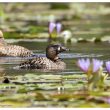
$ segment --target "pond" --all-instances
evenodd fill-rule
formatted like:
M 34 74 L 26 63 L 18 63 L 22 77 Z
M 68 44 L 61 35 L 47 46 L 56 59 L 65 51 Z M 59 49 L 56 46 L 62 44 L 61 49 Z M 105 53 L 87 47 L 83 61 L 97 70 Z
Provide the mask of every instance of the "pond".
M 79 69 L 76 67 L 76 63 L 77 59 L 82 58 L 95 58 L 106 61 L 110 59 L 110 55 L 109 54 L 110 50 L 109 45 L 110 47 L 110 44 L 105 42 L 106 43 L 75 43 L 71 45 L 67 45 L 66 47 L 70 49 L 70 51 L 65 53 L 59 54 L 60 58 L 64 59 L 64 63 L 65 61 L 67 65 L 67 68 L 63 73 L 59 72 L 55 74 L 67 74 L 80 73 Z M 9 74 L 12 75 L 17 75 L 19 73 L 23 74 L 23 73 L 25 74 L 29 72 L 32 73 L 39 74 L 39 70 L 38 72 L 36 71 L 30 71 L 32 70 L 28 71 L 20 70 L 20 73 L 18 69 L 17 71 L 13 69 L 14 66 L 19 64 L 27 59 L 28 59 L 30 58 L 26 58 L 14 57 L 16 58 L 10 57 L 1 57 L 0 60 L 1 61 L 0 64 L 1 68 L 5 69 L 5 71 L 9 76 Z M 12 43 L 16 45 L 20 45 L 28 48 L 34 52 L 36 56 L 45 56 L 45 49 L 48 44 L 43 42 L 30 42 L 23 41 L 16 43 Z M 45 73 L 45 72 L 43 74 L 52 74 L 47 72 Z M 54 74 L 56 73 L 51 73 Z
M 5 73 L 5 76 L 9 79 L 10 83 L 8 84 L 1 84 L 0 89 L 1 94 L 0 97 L 0 106 L 3 107 L 94 107 L 98 106 L 105 107 L 110 107 L 109 104 L 103 103 L 94 99 L 95 100 L 89 101 L 83 98 L 88 96 L 88 93 L 84 92 L 84 85 L 87 83 L 85 74 L 80 71 L 76 64 L 77 59 L 82 58 L 91 58 L 89 59 L 95 58 L 106 61 L 110 59 L 110 54 L 109 56 L 110 48 L 110 44 L 108 43 L 75 43 L 71 45 L 68 44 L 67 46 L 70 50 L 69 52 L 60 54 L 60 56 L 64 61 L 67 65 L 67 69 L 63 71 L 52 71 L 32 70 L 16 70 L 12 68 L 17 65 L 21 62 L 29 58 L 23 58 L 15 57 L 17 58 L 9 57 L 3 58 L 2 56 L 0 59 L 0 74 L 1 78 Z M 15 44 L 23 46 L 28 48 L 33 51 L 36 55 L 37 56 L 45 56 L 45 49 L 47 45 L 47 43 L 41 42 L 33 42 L 19 41 L 21 42 L 13 43 L 14 44 Z M 85 104 L 88 103 L 88 106 Z M 3 78 L 2 81 L 4 80 Z
M 110 17 L 110 11 L 109 4 L 104 3 L 104 5 L 100 3 L 86 3 L 74 3 L 70 3 L 70 8 L 64 9 L 66 10 L 61 9 L 57 9 L 53 7 L 52 3 L 48 3 L 46 7 L 46 3 L 41 4 L 35 3 L 25 4 L 19 4 L 13 3 L 15 4 L 6 3 L 8 4 L 0 4 L 1 9 L 0 16 L 0 30 L 4 30 L 4 36 L 8 43 L 23 46 L 31 50 L 38 56 L 45 56 L 45 49 L 48 44 L 45 39 L 47 39 L 48 35 L 48 24 L 49 20 L 61 21 L 62 25 L 62 30 L 70 30 L 72 33 L 72 38 L 76 39 L 79 42 L 65 45 L 71 50 L 69 52 L 65 52 L 59 55 L 62 60 L 67 64 L 67 68 L 62 71 L 55 71 L 33 70 L 17 70 L 13 68 L 29 58 L 11 57 L 0 57 L 0 107 L 110 107 L 110 77 L 107 77 L 106 84 L 107 82 L 107 87 L 105 87 L 104 91 L 87 91 L 87 75 L 78 68 L 76 63 L 79 58 L 91 58 L 89 59 L 95 58 L 101 60 L 106 61 L 110 60 Z M 106 72 L 105 67 L 103 72 Z

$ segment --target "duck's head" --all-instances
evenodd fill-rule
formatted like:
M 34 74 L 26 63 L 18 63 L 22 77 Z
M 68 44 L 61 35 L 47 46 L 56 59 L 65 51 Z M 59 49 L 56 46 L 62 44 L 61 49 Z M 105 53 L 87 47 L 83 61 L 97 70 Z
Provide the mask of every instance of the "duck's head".
M 6 43 L 3 36 L 3 33 L 0 29 L 0 46 L 7 44 Z
M 59 44 L 55 44 L 57 45 L 49 45 L 46 49 L 46 57 L 50 59 L 51 60 L 55 61 L 59 59 L 58 54 L 65 51 L 69 51 L 70 50 L 65 47 Z

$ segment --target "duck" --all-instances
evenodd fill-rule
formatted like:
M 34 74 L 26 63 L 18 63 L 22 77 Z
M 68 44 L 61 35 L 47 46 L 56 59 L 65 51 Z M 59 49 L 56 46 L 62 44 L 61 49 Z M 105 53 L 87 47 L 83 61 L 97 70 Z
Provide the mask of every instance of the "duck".
M 16 45 L 7 44 L 4 38 L 3 33 L 0 29 L 0 57 L 8 56 L 13 57 L 28 57 L 34 54 L 33 53 L 33 52 L 24 47 Z
M 61 58 L 60 59 L 58 55 L 63 52 L 65 51 L 69 51 L 69 49 L 64 46 L 63 46 L 59 44 L 49 44 L 46 49 L 46 56 L 42 57 L 38 57 L 30 59 L 29 59 L 26 61 L 22 63 L 15 67 L 13 68 L 16 69 L 38 69 L 53 70 L 62 70 L 66 69 L 66 66 L 65 62 L 63 62 Z

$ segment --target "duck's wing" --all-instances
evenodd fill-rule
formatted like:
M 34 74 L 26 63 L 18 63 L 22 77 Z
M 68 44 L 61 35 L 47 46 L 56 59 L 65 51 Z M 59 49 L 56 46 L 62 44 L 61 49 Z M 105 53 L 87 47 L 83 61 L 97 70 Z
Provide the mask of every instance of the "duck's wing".
M 0 51 L 0 55 L 5 56 L 12 56 L 23 57 L 27 57 L 33 55 L 33 52 L 21 46 L 13 45 L 8 45 L 6 46 L 1 48 Z
M 46 62 L 47 58 L 39 57 L 35 58 L 33 58 L 26 61 L 22 63 L 18 66 L 14 67 L 14 69 L 45 69 L 46 67 Z M 48 63 L 48 62 L 47 61 L 47 63 Z
M 38 58 L 33 58 L 26 61 L 15 67 L 13 68 L 16 69 L 39 69 L 52 70 L 64 70 L 66 68 L 66 64 L 64 62 L 60 61 L 54 62 L 45 57 L 36 57 Z

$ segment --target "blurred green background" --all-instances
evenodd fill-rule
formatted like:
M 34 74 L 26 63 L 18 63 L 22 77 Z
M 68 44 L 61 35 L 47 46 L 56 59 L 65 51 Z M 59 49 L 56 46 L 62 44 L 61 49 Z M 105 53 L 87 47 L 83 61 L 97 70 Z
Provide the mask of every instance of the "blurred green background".
M 15 39 L 22 38 L 47 38 L 48 36 L 48 22 L 53 21 L 60 21 L 63 25 L 63 29 L 61 30 L 69 30 L 71 31 L 74 38 L 85 38 L 83 39 L 90 38 L 94 38 L 94 36 L 98 40 L 101 38 L 106 38 L 103 40 L 110 40 L 109 36 L 110 34 L 110 16 L 110 3 L 0 3 L 0 29 L 4 31 L 5 38 L 17 38 Z
M 45 55 L 45 49 L 48 44 L 47 40 L 49 36 L 48 31 L 48 23 L 51 21 L 57 21 L 61 22 L 63 26 L 61 31 L 68 30 L 72 33 L 71 39 L 73 40 L 72 46 L 69 42 L 66 46 L 71 50 L 67 53 L 62 53 L 60 56 L 64 61 L 67 65 L 67 69 L 63 71 L 57 71 L 23 70 L 14 70 L 13 68 L 16 64 L 16 66 L 27 59 L 24 58 L 16 58 L 10 57 L 0 58 L 0 107 L 83 107 L 81 108 L 88 107 L 110 107 L 110 77 L 107 79 L 104 91 L 92 92 L 88 92 L 86 88 L 87 86 L 87 81 L 86 74 L 83 74 L 77 66 L 76 63 L 78 58 L 96 58 L 107 62 L 110 58 L 110 43 L 98 42 L 99 41 L 105 41 L 110 42 L 110 3 L 86 3 L 81 3 L 0 3 L 0 30 L 4 31 L 4 36 L 7 42 L 25 47 L 33 51 L 37 55 Z M 12 82 L 8 84 L 2 83 L 5 76 Z M 76 43 L 73 41 L 78 41 L 81 43 Z M 92 43 L 96 41 L 99 43 Z M 88 42 L 85 43 L 84 41 L 90 41 Z M 58 39 L 59 43 L 61 41 Z

